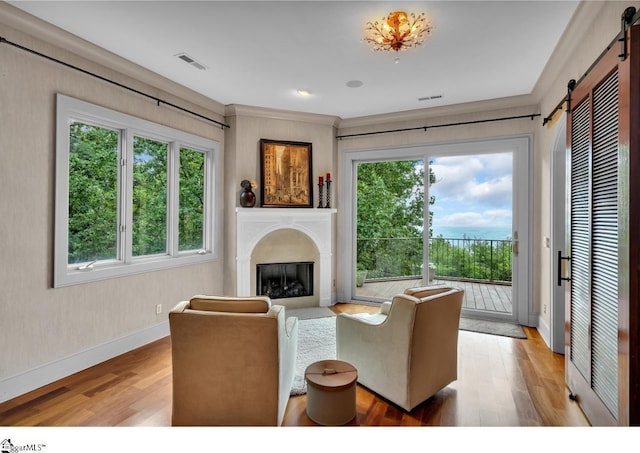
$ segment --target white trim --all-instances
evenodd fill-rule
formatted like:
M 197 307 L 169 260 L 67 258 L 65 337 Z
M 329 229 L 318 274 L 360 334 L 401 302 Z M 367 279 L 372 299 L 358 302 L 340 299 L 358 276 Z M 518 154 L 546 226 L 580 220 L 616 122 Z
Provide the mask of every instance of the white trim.
M 557 254 L 560 249 L 565 257 L 568 249 L 566 242 L 567 196 L 567 175 L 566 130 L 566 112 L 557 120 L 555 135 L 551 151 L 551 185 L 550 189 L 551 197 L 551 225 L 550 266 L 551 274 L 549 318 L 550 318 L 550 339 L 548 344 L 553 351 L 561 354 L 565 354 L 565 292 L 569 290 L 565 282 L 561 286 L 557 286 L 557 277 L 558 269 Z
M 527 116 L 539 110 L 539 108 L 530 94 L 507 97 L 440 106 L 396 112 L 342 119 L 338 122 L 341 133 L 346 132 L 345 129 L 358 127 L 379 125 L 383 127 L 393 123 L 400 124 L 418 120 L 421 126 L 425 119 L 436 118 L 440 122 L 444 122 L 443 118 L 448 117 L 508 109 L 518 109 L 519 113 Z
M 271 232 L 283 229 L 291 229 L 299 231 L 308 236 L 317 247 L 320 261 L 319 292 L 319 306 L 324 307 L 332 305 L 331 284 L 333 278 L 331 265 L 332 257 L 332 215 L 336 214 L 337 210 L 330 208 L 236 208 L 237 241 L 236 248 L 237 269 L 236 288 L 238 297 L 247 297 L 255 294 L 255 289 L 251 289 L 251 255 L 256 245 Z
M 90 348 L 50 362 L 13 376 L 0 380 L 0 403 L 9 400 L 105 361 L 165 337 L 169 335 L 169 322 L 167 320 L 119 338 L 108 341 Z
M 243 116 L 264 118 L 289 121 L 302 122 L 337 127 L 340 119 L 336 116 L 310 113 L 295 111 L 282 110 L 253 106 L 234 104 L 226 105 L 225 112 L 225 118 L 236 116 Z
M 541 314 L 537 318 L 537 329 L 541 337 L 547 346 L 551 348 L 551 333 L 549 325 L 546 320 Z

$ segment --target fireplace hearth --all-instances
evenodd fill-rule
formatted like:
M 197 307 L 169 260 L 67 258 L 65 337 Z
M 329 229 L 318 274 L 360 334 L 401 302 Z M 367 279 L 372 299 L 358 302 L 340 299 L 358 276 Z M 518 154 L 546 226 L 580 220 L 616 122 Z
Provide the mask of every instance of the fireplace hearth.
M 278 263 L 258 264 L 256 267 L 256 295 L 267 296 L 273 299 L 301 297 L 309 296 L 313 295 L 313 262 L 297 262 L 293 263 Z

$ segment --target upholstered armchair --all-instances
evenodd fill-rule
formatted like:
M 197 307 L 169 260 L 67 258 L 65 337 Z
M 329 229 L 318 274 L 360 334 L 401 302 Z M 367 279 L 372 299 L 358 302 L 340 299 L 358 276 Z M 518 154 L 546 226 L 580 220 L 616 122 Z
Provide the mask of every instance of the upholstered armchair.
M 169 314 L 173 376 L 172 425 L 177 426 L 269 426 L 281 425 L 294 378 L 298 336 L 297 317 L 285 318 L 285 306 L 273 305 L 268 297 L 241 298 L 210 296 L 196 296 L 187 301 L 180 302 Z
M 359 383 L 405 410 L 409 411 L 457 379 L 457 353 L 459 321 L 464 293 L 462 289 L 438 286 L 407 289 L 405 293 L 396 295 L 391 302 L 385 302 L 376 314 L 338 314 L 336 321 L 336 336 L 337 358 L 350 363 L 357 369 Z

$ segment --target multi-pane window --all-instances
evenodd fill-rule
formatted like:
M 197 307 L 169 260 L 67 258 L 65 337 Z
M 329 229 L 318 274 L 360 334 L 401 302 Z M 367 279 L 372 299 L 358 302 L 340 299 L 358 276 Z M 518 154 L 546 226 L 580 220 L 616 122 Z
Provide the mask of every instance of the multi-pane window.
M 62 286 L 215 259 L 213 246 L 214 228 L 213 202 L 214 198 L 214 170 L 218 143 L 67 97 L 59 94 L 57 127 L 55 286 Z

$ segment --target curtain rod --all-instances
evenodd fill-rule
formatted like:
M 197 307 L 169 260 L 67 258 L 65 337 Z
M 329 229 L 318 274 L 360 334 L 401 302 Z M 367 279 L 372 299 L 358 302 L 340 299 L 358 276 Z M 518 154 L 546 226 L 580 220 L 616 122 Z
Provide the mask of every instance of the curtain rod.
M 156 101 L 157 105 L 163 104 L 205 120 L 212 122 L 220 126 L 221 129 L 230 128 L 230 126 L 221 122 L 182 107 L 125 85 L 94 73 L 63 61 L 10 41 L 1 36 L 0 37 L 0 43 L 4 43 L 46 59 L 75 70 L 99 79 L 148 98 Z
M 421 130 L 427 131 L 427 129 L 444 127 L 474 124 L 518 119 L 529 118 L 532 120 L 536 117 L 541 116 L 541 114 L 537 113 L 535 114 L 531 114 L 498 118 L 450 123 L 434 125 L 399 129 L 370 132 L 353 134 L 341 135 L 336 136 L 337 139 L 382 134 L 408 131 Z
M 569 82 L 569 87 L 567 95 L 559 102 L 550 114 L 543 119 L 543 126 L 550 122 L 557 111 L 562 110 L 565 103 L 569 103 L 570 101 L 571 92 L 591 71 L 596 65 L 608 52 L 617 42 L 621 42 L 621 52 L 619 56 L 622 60 L 626 59 L 626 32 L 629 27 L 637 23 L 640 19 L 640 13 L 633 7 L 626 8 L 621 17 L 621 30 L 605 49 L 581 77 L 577 82 L 573 78 Z

